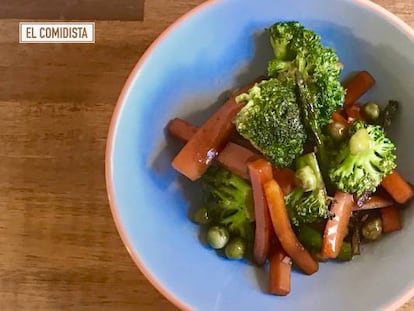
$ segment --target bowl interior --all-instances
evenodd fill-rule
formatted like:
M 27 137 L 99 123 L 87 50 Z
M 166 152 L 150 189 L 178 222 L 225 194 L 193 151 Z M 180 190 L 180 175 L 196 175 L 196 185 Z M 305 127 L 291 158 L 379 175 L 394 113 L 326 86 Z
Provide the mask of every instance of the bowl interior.
M 363 255 L 348 263 L 326 263 L 320 265 L 320 271 L 311 277 L 297 273 L 293 274 L 291 295 L 282 298 L 266 295 L 266 273 L 243 262 L 234 262 L 219 258 L 211 250 L 200 243 L 198 229 L 187 217 L 189 210 L 201 202 L 198 183 L 191 183 L 179 176 L 170 166 L 170 161 L 179 149 L 179 144 L 165 134 L 164 127 L 171 118 L 180 117 L 198 125 L 220 104 L 229 89 L 245 84 L 264 72 L 271 53 L 264 27 L 283 20 L 297 20 L 321 35 L 325 44 L 336 49 L 344 66 L 343 79 L 358 70 L 367 70 L 377 79 L 377 84 L 365 97 L 384 104 L 390 99 L 399 100 L 403 105 L 390 135 L 397 141 L 399 170 L 410 180 L 414 182 L 414 167 L 411 163 L 411 122 L 414 118 L 412 73 L 414 69 L 414 34 L 375 5 L 357 1 L 297 0 L 288 2 L 280 0 L 223 0 L 209 2 L 170 28 L 145 56 L 133 73 L 121 97 L 118 111 L 114 118 L 108 151 L 108 183 L 112 208 L 120 232 L 132 256 L 152 282 L 167 296 L 182 307 L 198 310 L 265 310 L 282 309 L 332 310 L 372 310 L 390 306 L 414 285 L 414 270 L 409 267 L 414 260 L 414 251 L 410 236 L 414 235 L 413 210 L 408 208 L 404 214 L 404 229 L 364 248 Z

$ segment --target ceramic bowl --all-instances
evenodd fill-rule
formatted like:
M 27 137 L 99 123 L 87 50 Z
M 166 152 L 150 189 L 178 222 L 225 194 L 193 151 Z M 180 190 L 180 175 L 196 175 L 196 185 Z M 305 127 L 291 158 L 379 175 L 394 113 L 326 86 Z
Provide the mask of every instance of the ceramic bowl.
M 228 90 L 245 84 L 265 72 L 267 61 L 272 55 L 264 29 L 277 21 L 296 20 L 320 34 L 325 44 L 336 49 L 344 66 L 343 78 L 357 70 L 367 70 L 377 79 L 377 85 L 365 96 L 385 104 L 391 98 L 401 101 L 402 108 L 390 134 L 398 146 L 398 167 L 410 181 L 414 181 L 414 166 L 412 162 L 412 126 L 414 118 L 414 31 L 395 16 L 369 1 L 355 0 L 214 0 L 206 2 L 181 18 L 165 31 L 149 48 L 133 70 L 119 98 L 110 128 L 106 156 L 106 177 L 110 204 L 117 228 L 134 262 L 157 289 L 181 309 L 202 311 L 299 310 L 392 310 L 403 304 L 414 294 L 414 245 L 414 209 L 409 207 L 404 211 L 403 229 L 365 247 L 362 255 L 347 263 L 324 263 L 317 274 L 308 277 L 295 271 L 292 276 L 292 291 L 287 297 L 278 297 L 266 294 L 266 272 L 243 262 L 230 261 L 216 256 L 213 251 L 200 243 L 198 229 L 188 218 L 188 211 L 199 202 L 199 186 L 180 177 L 170 166 L 170 162 L 179 149 L 179 144 L 165 134 L 164 127 L 171 118 L 180 117 L 198 125 L 216 108 Z

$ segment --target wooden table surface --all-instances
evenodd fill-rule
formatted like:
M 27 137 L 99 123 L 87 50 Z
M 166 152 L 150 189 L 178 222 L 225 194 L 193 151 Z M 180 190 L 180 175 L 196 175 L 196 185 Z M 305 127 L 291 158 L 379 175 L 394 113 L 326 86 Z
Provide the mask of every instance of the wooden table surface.
M 116 231 L 107 201 L 104 176 L 104 156 L 106 136 L 111 115 L 122 86 L 132 68 L 149 44 L 174 20 L 203 1 L 199 0 L 146 0 L 144 21 L 129 22 L 101 21 L 96 23 L 96 45 L 18 45 L 18 20 L 0 19 L 0 123 L 2 127 L 0 136 L 0 310 L 11 311 L 34 310 L 88 310 L 114 311 L 139 310 L 164 311 L 177 310 L 152 287 L 132 262 Z M 414 27 L 414 2 L 410 0 L 375 0 L 380 4 Z M 401 309 L 414 311 L 414 299 Z

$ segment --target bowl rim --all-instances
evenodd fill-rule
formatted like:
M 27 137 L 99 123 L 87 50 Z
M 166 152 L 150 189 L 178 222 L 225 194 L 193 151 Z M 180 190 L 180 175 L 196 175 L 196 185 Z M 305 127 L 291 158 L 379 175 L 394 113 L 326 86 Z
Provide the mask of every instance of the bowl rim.
M 164 30 L 151 44 L 142 55 L 130 73 L 122 89 L 114 108 L 109 127 L 107 137 L 105 155 L 105 178 L 108 198 L 112 216 L 119 235 L 130 257 L 149 282 L 166 298 L 173 304 L 180 309 L 185 311 L 193 309 L 162 284 L 145 265 L 141 259 L 139 254 L 135 251 L 133 245 L 126 232 L 122 223 L 115 196 L 113 177 L 113 162 L 112 160 L 115 136 L 118 122 L 121 114 L 122 108 L 127 98 L 130 89 L 135 78 L 144 64 L 150 56 L 153 50 L 176 28 L 190 18 L 196 15 L 200 12 L 213 5 L 226 0 L 207 0 L 184 14 L 177 19 Z M 378 4 L 367 0 L 348 0 L 381 16 L 395 26 L 409 38 L 414 44 L 414 29 L 399 17 Z M 402 306 L 414 296 L 414 285 L 384 308 L 384 311 L 389 311 L 396 310 Z

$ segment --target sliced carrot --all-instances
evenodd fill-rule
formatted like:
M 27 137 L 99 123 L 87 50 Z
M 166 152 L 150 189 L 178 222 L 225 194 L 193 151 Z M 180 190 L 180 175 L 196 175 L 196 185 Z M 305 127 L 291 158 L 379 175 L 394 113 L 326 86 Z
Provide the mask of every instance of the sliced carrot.
M 260 155 L 246 148 L 234 143 L 229 142 L 225 147 L 219 154 L 216 160 L 223 167 L 245 179 L 249 179 L 248 163 L 254 160 L 261 158 Z
M 395 169 L 394 171 L 383 179 L 381 184 L 384 189 L 391 195 L 396 202 L 402 204 L 406 202 L 413 197 L 414 193 L 412 186 L 406 181 L 404 179 Z
M 346 90 L 345 101 L 345 106 L 356 103 L 356 100 L 366 93 L 367 91 L 375 85 L 375 79 L 366 71 L 361 71 L 351 80 L 345 85 Z
M 309 253 L 298 240 L 291 226 L 288 216 L 284 200 L 284 196 L 282 190 L 276 181 L 274 179 L 265 183 L 264 188 L 274 231 L 281 245 L 285 251 L 297 266 L 305 273 L 310 275 L 318 271 L 319 266 L 317 261 L 315 261 Z
M 279 169 L 275 167 L 274 166 L 273 171 L 274 178 L 278 183 L 280 187 L 281 187 L 284 194 L 285 195 L 289 194 L 295 187 L 295 172 L 291 169 L 287 168 Z
M 254 204 L 255 220 L 256 223 L 255 228 L 255 233 L 253 253 L 253 257 L 257 265 L 262 266 L 267 259 L 269 254 L 270 245 L 272 230 L 272 226 L 266 199 L 264 192 L 263 186 L 267 181 L 272 180 L 273 176 L 271 163 L 263 159 L 259 159 L 248 164 L 250 179 L 253 191 Z
M 387 233 L 400 230 L 402 226 L 401 224 L 400 217 L 400 213 L 398 208 L 394 206 L 391 206 L 380 209 L 382 224 L 382 232 Z
M 332 115 L 331 117 L 332 121 L 337 122 L 345 126 L 348 126 L 349 124 L 347 120 L 345 118 L 339 111 L 335 111 Z
M 344 237 L 345 238 L 350 218 L 355 204 L 354 202 L 353 195 L 347 193 L 341 192 L 336 192 L 335 194 L 334 201 L 331 206 L 331 211 L 335 216 L 327 221 L 325 228 L 321 252 L 321 256 L 324 258 L 336 258 L 338 255 L 342 245 Z
M 215 160 L 223 167 L 245 179 L 250 179 L 247 165 L 249 162 L 262 157 L 259 154 L 247 148 L 232 142 L 228 142 L 221 152 L 218 155 Z M 188 141 L 191 137 L 198 129 L 187 121 L 177 118 L 170 121 L 167 126 L 167 129 L 169 133 L 178 139 L 184 142 Z
M 285 252 L 281 247 L 277 247 L 272 253 L 270 258 L 269 267 L 269 284 L 268 289 L 269 293 L 274 295 L 285 296 L 290 293 L 291 285 L 291 272 L 292 260 Z
M 223 148 L 236 128 L 232 120 L 244 105 L 236 103 L 235 98 L 237 95 L 247 91 L 254 85 L 250 84 L 233 95 L 212 115 L 198 128 L 196 132 L 178 153 L 172 161 L 172 166 L 179 172 L 191 180 L 198 180 L 211 164 L 213 160 Z
M 353 211 L 364 210 L 374 209 L 383 208 L 391 205 L 394 203 L 392 199 L 384 196 L 382 195 L 372 195 L 369 199 L 365 201 L 361 207 L 358 207 L 355 203 Z
M 249 162 L 250 162 L 263 157 L 259 154 L 246 147 L 245 147 L 233 142 L 229 142 L 218 155 L 215 160 L 222 166 L 243 178 L 248 179 L 250 178 L 247 166 Z M 166 128 L 169 133 L 178 139 L 184 142 L 188 141 L 195 132 L 196 132 L 197 128 L 186 121 L 178 118 L 174 118 L 169 122 Z M 280 169 L 273 167 L 273 172 L 277 181 L 282 188 L 285 195 L 291 192 L 294 187 L 294 178 L 295 172 L 288 168 Z
M 185 143 L 196 133 L 198 128 L 194 126 L 189 122 L 180 118 L 174 118 L 169 121 L 166 127 L 166 129 L 171 135 Z M 249 141 L 245 139 L 236 132 L 232 135 L 230 140 L 234 143 L 244 147 L 257 153 L 257 150 L 253 147 Z
M 184 120 L 179 118 L 175 118 L 175 119 L 170 120 L 166 127 L 167 131 L 175 137 L 183 142 L 187 142 L 197 131 L 197 127 L 195 127 L 191 124 L 188 122 Z
M 247 164 L 252 161 L 261 157 L 259 154 L 245 147 L 239 145 L 232 142 L 228 142 L 221 152 L 218 155 L 215 160 L 222 166 L 237 175 L 245 179 L 249 179 L 249 173 L 247 168 Z M 167 126 L 169 133 L 180 140 L 184 142 L 188 141 L 191 137 L 198 129 L 187 121 L 177 118 L 170 121 Z

